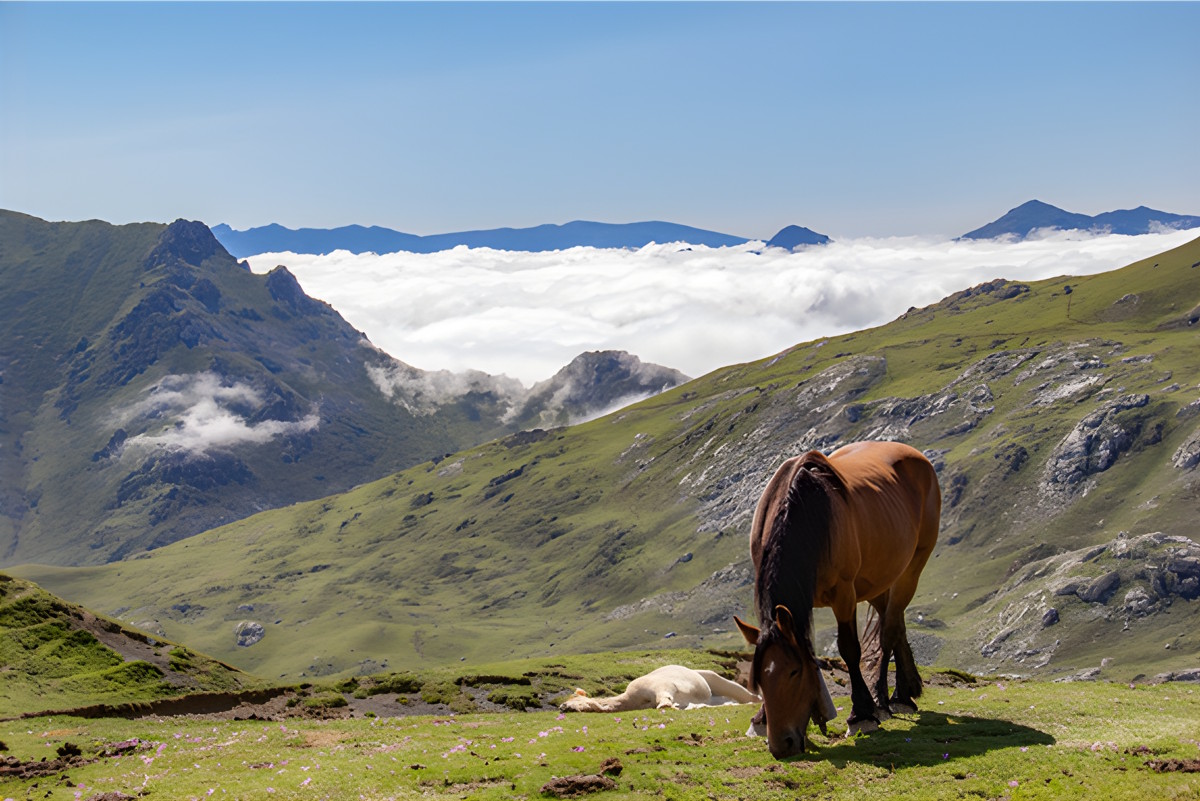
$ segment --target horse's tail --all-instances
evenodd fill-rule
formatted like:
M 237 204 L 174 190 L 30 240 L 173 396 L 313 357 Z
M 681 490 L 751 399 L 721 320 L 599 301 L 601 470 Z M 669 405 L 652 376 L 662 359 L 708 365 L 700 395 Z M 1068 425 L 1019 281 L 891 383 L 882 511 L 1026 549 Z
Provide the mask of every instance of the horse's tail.
M 869 685 L 877 679 L 879 670 L 887 670 L 886 665 L 881 665 L 882 657 L 882 622 L 874 607 L 868 605 L 862 633 L 860 637 L 861 651 L 860 663 L 864 676 L 870 676 L 875 677 L 868 680 Z

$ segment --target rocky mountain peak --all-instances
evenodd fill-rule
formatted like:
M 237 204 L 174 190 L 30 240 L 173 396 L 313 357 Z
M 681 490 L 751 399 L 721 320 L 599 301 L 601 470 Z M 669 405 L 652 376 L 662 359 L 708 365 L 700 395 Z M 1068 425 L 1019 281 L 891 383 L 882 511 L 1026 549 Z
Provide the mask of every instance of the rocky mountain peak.
M 271 297 L 277 302 L 287 307 L 292 311 L 302 315 L 319 314 L 326 308 L 325 304 L 310 297 L 306 294 L 293 274 L 284 265 L 279 265 L 269 272 L 266 279 L 266 287 Z
M 144 266 L 148 270 L 166 266 L 174 266 L 181 263 L 192 266 L 199 266 L 215 256 L 223 256 L 228 259 L 232 259 L 206 225 L 201 222 L 178 219 L 164 229 L 157 244 L 147 257 Z
M 523 406 L 522 419 L 531 414 L 537 414 L 539 426 L 554 426 L 591 418 L 618 405 L 649 396 L 689 381 L 689 377 L 677 370 L 655 364 L 642 362 L 637 356 L 624 351 L 608 350 L 586 352 L 576 357 L 552 377 L 531 387 Z

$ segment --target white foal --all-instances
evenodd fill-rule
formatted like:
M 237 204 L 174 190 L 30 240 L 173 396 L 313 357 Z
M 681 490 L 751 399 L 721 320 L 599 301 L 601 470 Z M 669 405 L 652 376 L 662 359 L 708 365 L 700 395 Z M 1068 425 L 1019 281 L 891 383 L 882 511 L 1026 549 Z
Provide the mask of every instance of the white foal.
M 578 688 L 575 694 L 559 706 L 564 711 L 593 712 L 612 712 L 656 708 L 686 708 L 690 705 L 715 706 L 727 703 L 759 703 L 761 698 L 735 682 L 728 680 L 709 670 L 696 670 L 677 665 L 667 665 L 633 680 L 622 694 L 607 698 L 591 698 Z

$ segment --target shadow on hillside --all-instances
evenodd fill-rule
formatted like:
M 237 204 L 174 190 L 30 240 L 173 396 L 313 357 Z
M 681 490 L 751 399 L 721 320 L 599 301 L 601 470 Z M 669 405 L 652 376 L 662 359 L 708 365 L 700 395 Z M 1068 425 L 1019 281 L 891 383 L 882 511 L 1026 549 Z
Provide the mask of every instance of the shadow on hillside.
M 914 716 L 904 715 L 905 719 L 916 719 L 917 727 L 905 730 L 889 730 L 886 721 L 879 730 L 856 738 L 852 748 L 839 747 L 840 740 L 833 740 L 830 746 L 819 746 L 815 751 L 800 755 L 800 759 L 827 761 L 841 768 L 850 763 L 861 763 L 907 767 L 932 765 L 1003 749 L 1052 745 L 1057 740 L 1045 732 L 1006 720 L 921 711 Z

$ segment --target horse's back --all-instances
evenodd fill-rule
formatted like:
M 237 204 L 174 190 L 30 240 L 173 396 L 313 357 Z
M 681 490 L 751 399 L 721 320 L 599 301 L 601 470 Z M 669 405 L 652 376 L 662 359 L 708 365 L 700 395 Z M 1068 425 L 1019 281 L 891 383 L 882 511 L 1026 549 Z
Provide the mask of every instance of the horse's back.
M 853 505 L 896 507 L 884 516 L 890 517 L 903 511 L 910 518 L 919 518 L 926 514 L 940 510 L 940 493 L 936 473 L 931 463 L 920 451 L 904 443 L 885 441 L 867 441 L 849 444 L 833 452 L 828 459 L 837 469 Z
M 890 586 L 904 574 L 912 572 L 911 581 L 915 580 L 936 543 L 940 519 L 940 493 L 936 473 L 931 463 L 920 451 L 902 442 L 855 442 L 836 451 L 828 457 L 837 470 L 846 488 L 844 533 L 853 532 L 853 542 L 840 543 L 856 552 L 859 565 L 855 583 L 858 599 L 867 598 Z

